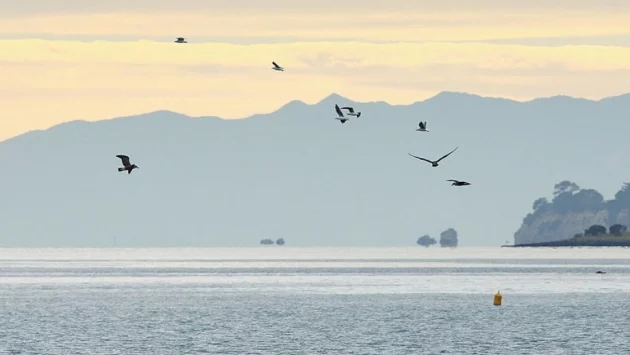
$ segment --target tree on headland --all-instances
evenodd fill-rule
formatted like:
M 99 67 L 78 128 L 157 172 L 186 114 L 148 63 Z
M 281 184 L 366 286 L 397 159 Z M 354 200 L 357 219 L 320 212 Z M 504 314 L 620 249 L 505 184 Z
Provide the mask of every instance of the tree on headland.
M 607 230 L 605 226 L 597 224 L 591 226 L 582 233 L 578 233 L 574 235 L 574 238 L 589 237 L 602 237 L 611 236 L 622 237 L 626 233 L 628 229 L 626 225 L 620 224 L 618 223 L 611 226 Z
M 627 230 L 627 226 L 620 224 L 615 224 L 609 227 L 609 234 L 611 235 L 618 236 L 622 236 Z
M 575 183 L 568 180 L 565 180 L 558 183 L 554 186 L 554 196 L 556 196 L 566 192 L 568 192 L 572 193 L 580 190 L 580 187 Z
M 607 234 L 607 228 L 601 225 L 593 225 L 586 229 L 583 235 L 588 236 L 596 236 L 603 235 Z
M 419 245 L 423 246 L 428 247 L 437 243 L 437 241 L 433 238 L 428 235 L 424 235 L 424 236 L 418 238 L 417 242 L 415 242 Z
M 543 197 L 538 199 L 533 203 L 532 209 L 535 211 L 544 206 L 549 204 L 549 201 L 547 200 L 548 199 Z
M 440 241 L 439 242 L 442 248 L 443 247 L 457 247 L 458 243 L 458 235 L 456 231 L 452 228 L 449 228 L 441 233 Z
M 618 200 L 624 202 L 625 204 L 629 204 L 630 202 L 630 183 L 623 183 L 622 187 L 621 188 L 615 195 L 615 200 Z
M 277 239 L 275 243 L 277 244 L 275 245 L 284 245 L 285 243 L 284 239 L 282 238 L 278 238 L 280 239 Z
M 621 210 L 630 208 L 630 183 L 624 183 L 621 189 L 615 194 L 615 198 L 612 200 L 605 201 L 602 195 L 597 191 L 593 189 L 582 189 L 576 183 L 566 180 L 557 183 L 554 187 L 553 198 L 551 202 L 544 197 L 539 198 L 535 200 L 532 207 L 533 211 L 525 218 L 524 223 L 527 224 L 546 213 L 563 214 L 574 212 L 595 212 L 605 210 L 609 211 L 609 219 L 614 220 Z
M 262 239 L 260 242 L 261 245 L 270 245 L 274 244 L 274 241 L 270 239 Z

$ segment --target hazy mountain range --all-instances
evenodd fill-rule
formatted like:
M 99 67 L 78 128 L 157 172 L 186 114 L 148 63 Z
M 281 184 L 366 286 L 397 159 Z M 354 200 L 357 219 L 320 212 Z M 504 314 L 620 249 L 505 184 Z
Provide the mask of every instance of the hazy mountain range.
M 548 195 L 550 187 L 566 178 L 599 191 L 609 199 L 629 177 L 630 94 L 594 101 L 560 96 L 523 102 L 446 92 L 429 99 L 402 107 L 380 102 L 357 103 L 334 93 L 313 106 L 294 100 L 276 111 L 239 120 L 225 120 L 215 117 L 192 118 L 172 112 L 163 111 L 96 122 L 74 121 L 43 130 L 29 132 L 0 143 L 0 213 L 0 246 L 112 246 L 114 237 L 118 246 L 256 246 L 262 238 L 284 238 L 289 246 L 412 246 L 420 235 L 436 236 L 448 227 L 457 229 L 460 246 L 499 245 L 511 240 L 537 197 Z M 335 119 L 334 104 L 355 106 L 363 115 L 342 125 Z M 127 154 L 140 168 L 130 175 L 116 171 L 121 162 L 114 155 Z M 435 168 L 406 154 L 436 159 L 459 145 L 459 149 Z M 444 180 L 453 178 L 472 182 L 470 187 L 453 187 Z M 428 121 L 429 133 L 415 131 L 419 120 Z

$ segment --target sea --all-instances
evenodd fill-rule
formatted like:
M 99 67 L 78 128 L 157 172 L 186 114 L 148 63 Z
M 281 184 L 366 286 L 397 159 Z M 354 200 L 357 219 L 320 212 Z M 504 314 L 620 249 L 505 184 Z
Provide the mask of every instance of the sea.
M 254 248 L 56 249 L 0 249 L 0 354 L 76 355 L 103 354 L 380 354 L 590 354 L 630 354 L 630 248 L 441 248 L 437 247 L 383 248 L 311 248 L 264 246 Z M 496 292 L 502 294 L 502 305 L 492 305 Z

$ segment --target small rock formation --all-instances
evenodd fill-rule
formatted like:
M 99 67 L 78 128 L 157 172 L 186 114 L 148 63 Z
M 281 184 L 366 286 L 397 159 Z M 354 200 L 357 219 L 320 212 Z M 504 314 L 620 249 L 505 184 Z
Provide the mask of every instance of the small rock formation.
M 428 235 L 424 235 L 424 236 L 417 238 L 419 239 L 415 242 L 419 245 L 423 246 L 428 247 L 437 243 L 437 241 L 433 238 Z
M 261 245 L 273 245 L 274 243 L 274 241 L 270 239 L 262 239 L 260 242 Z
M 284 239 L 282 238 L 278 238 L 280 239 L 277 239 L 275 243 L 277 244 L 275 245 L 284 245 L 285 243 Z
M 457 247 L 458 245 L 458 235 L 455 229 L 451 228 L 449 228 L 441 233 L 440 241 L 439 242 L 442 248 L 443 247 Z

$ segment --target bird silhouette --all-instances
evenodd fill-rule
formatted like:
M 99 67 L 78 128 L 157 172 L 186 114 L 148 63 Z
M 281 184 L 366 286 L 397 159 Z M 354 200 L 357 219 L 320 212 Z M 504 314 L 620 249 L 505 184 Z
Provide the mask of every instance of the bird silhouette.
M 278 71 L 285 71 L 283 70 L 285 69 L 280 66 L 274 61 L 272 61 L 272 63 L 274 67 L 271 69 Z
M 116 155 L 116 157 L 121 159 L 123 166 L 124 167 L 119 167 L 118 170 L 120 172 L 124 171 L 128 171 L 128 174 L 131 174 L 132 170 L 135 169 L 140 168 L 136 165 L 130 163 L 130 159 L 128 156 L 124 155 Z
M 350 116 L 356 116 L 358 119 L 361 115 L 361 112 L 357 112 L 357 113 L 354 112 L 354 108 L 350 107 L 343 107 L 341 108 L 349 111 L 348 114 Z
M 430 163 L 432 164 L 432 167 L 437 167 L 439 162 L 447 157 L 459 148 L 457 146 L 456 148 L 447 154 L 435 161 L 429 160 L 428 159 L 416 156 L 409 153 L 408 154 L 413 157 Z
M 184 39 L 186 38 L 180 37 L 179 36 L 176 40 L 176 41 L 173 42 L 178 43 L 186 43 L 188 42 Z
M 430 132 L 426 129 L 427 123 L 425 122 L 421 122 L 423 121 L 419 122 L 419 128 L 415 130 L 418 131 Z
M 336 113 L 339 115 L 335 119 L 339 120 L 342 124 L 349 120 L 347 117 L 346 119 L 340 107 L 336 104 L 335 103 L 335 107 Z
M 469 182 L 456 180 L 452 179 L 446 181 L 452 182 L 451 186 L 463 186 L 472 185 Z

